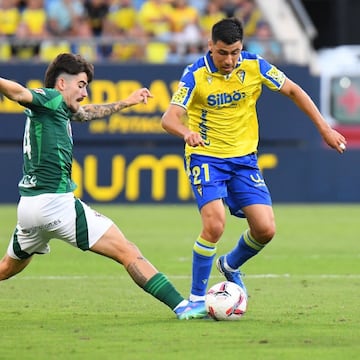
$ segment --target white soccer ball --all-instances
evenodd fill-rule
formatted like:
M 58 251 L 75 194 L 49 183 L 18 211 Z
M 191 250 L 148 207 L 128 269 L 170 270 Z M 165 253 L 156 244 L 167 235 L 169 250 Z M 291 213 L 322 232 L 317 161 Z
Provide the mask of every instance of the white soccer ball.
M 205 298 L 205 304 L 208 315 L 215 320 L 239 320 L 245 313 L 247 309 L 247 296 L 245 292 L 241 287 L 236 284 L 232 282 L 224 281 L 225 282 L 218 283 L 212 286 L 208 291 Z

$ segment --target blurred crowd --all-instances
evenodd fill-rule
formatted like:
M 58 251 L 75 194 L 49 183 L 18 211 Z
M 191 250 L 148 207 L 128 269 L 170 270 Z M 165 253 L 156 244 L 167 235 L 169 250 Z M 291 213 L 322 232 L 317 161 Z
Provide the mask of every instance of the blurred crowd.
M 187 0 L 0 0 L 0 61 L 17 60 L 50 61 L 60 52 L 80 53 L 89 60 L 95 62 L 105 60 L 117 62 L 189 63 L 206 51 L 212 25 L 222 18 L 235 16 L 243 21 L 245 34 L 245 48 L 262 56 L 275 63 L 282 60 L 281 45 L 274 39 L 271 29 L 254 0 L 199 0 L 191 2 Z

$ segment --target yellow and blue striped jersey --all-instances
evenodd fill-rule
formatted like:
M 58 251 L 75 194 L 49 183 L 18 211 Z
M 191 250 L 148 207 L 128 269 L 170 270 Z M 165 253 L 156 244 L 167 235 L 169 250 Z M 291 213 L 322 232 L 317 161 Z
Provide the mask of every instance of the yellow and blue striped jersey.
M 258 122 L 256 108 L 256 103 L 261 93 L 263 84 L 273 91 L 280 89 L 285 81 L 285 74 L 262 58 L 242 50 L 237 66 L 231 74 L 223 75 L 218 72 L 213 62 L 209 51 L 205 56 L 200 58 L 193 64 L 188 66 L 181 77 L 178 89 L 173 95 L 171 103 L 181 106 L 187 110 L 188 125 L 191 130 L 200 133 L 206 145 L 202 147 L 191 147 L 186 144 L 185 155 L 198 154 L 224 158 L 243 156 L 257 151 L 259 137 Z

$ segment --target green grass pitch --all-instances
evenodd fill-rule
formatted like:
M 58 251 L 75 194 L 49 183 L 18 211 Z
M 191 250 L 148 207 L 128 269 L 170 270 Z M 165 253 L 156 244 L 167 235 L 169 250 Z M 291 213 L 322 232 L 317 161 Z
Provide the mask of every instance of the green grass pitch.
M 359 300 L 360 290 L 360 205 L 316 205 L 312 204 L 294 205 L 274 205 L 277 222 L 277 233 L 271 244 L 242 268 L 250 296 L 248 311 L 239 322 L 218 322 L 210 320 L 178 321 L 168 308 L 151 297 L 135 285 L 121 266 L 110 260 L 91 253 L 84 253 L 56 240 L 50 242 L 52 252 L 48 255 L 35 257 L 27 269 L 14 278 L 0 283 L 0 359 L 36 359 L 85 360 L 97 359 L 152 360 L 195 359 L 297 360 L 310 359 L 322 360 L 359 358 L 360 320 Z M 200 221 L 195 205 L 123 205 L 92 206 L 112 218 L 129 238 L 140 247 L 144 255 L 169 277 L 185 297 L 189 294 L 192 246 L 200 228 Z M 5 253 L 16 219 L 16 207 L 12 205 L 0 206 L 0 252 Z M 230 249 L 246 226 L 245 221 L 228 216 L 226 231 L 218 246 L 218 255 Z M 209 286 L 222 280 L 214 267 Z

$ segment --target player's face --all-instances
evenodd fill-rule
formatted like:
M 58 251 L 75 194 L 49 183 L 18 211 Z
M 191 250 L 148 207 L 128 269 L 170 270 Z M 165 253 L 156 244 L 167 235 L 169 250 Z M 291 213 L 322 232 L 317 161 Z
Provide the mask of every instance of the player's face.
M 84 100 L 84 98 L 88 96 L 87 89 L 88 82 L 87 80 L 87 76 L 85 72 L 83 72 L 76 75 L 70 75 L 66 74 L 59 77 L 58 87 L 63 96 L 66 103 L 69 108 L 73 113 L 77 112 L 80 106 L 80 102 Z
M 242 42 L 238 41 L 230 45 L 227 44 L 221 41 L 217 41 L 216 43 L 209 41 L 209 49 L 211 52 L 213 61 L 219 72 L 224 75 L 230 74 L 234 69 L 239 59 L 242 48 Z

